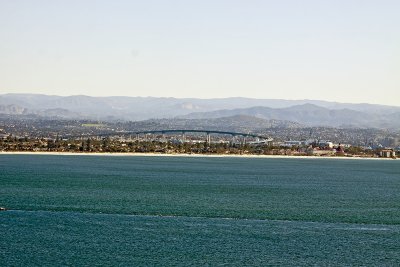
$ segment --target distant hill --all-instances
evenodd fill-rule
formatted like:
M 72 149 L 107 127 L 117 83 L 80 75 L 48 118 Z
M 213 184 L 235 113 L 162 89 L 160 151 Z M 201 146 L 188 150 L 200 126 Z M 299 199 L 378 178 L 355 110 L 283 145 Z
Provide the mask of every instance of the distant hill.
M 400 128 L 399 112 L 387 114 L 383 114 L 379 112 L 375 113 L 370 113 L 347 109 L 330 109 L 311 104 L 304 104 L 285 108 L 255 107 L 240 109 L 220 110 L 209 112 L 193 113 L 183 116 L 183 118 L 198 119 L 215 118 L 240 115 L 254 116 L 260 118 L 269 120 L 274 119 L 279 120 L 290 121 L 310 126 L 325 126 L 340 127 L 344 126 L 349 127 L 378 128 Z
M 80 119 L 136 121 L 151 119 L 171 118 L 194 119 L 199 118 L 204 119 L 245 115 L 252 117 L 256 117 L 268 120 L 287 121 L 308 125 L 322 125 L 337 126 L 344 125 L 356 127 L 400 128 L 400 107 L 368 104 L 351 104 L 313 100 L 290 100 L 268 99 L 234 98 L 208 99 L 184 98 L 128 97 L 93 97 L 81 95 L 73 96 L 58 96 L 35 94 L 2 94 L 0 98 L 0 114 L 23 115 L 36 115 L 46 117 L 65 119 Z
M 3 105 L 0 105 L 0 114 L 5 114 L 18 115 L 25 114 L 29 111 L 27 109 L 18 105 L 12 104 L 7 104 Z

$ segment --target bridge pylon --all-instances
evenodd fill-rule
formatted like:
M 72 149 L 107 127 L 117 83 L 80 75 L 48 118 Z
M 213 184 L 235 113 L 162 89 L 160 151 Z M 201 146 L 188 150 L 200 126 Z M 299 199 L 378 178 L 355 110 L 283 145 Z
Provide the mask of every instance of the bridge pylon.
M 207 132 L 206 142 L 207 144 L 211 144 L 211 137 L 210 133 Z

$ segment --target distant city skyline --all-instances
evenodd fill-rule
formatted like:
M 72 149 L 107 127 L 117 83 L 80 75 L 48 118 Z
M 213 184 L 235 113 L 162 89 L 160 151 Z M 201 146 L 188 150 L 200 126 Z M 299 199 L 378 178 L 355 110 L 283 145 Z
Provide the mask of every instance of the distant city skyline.
M 315 0 L 301 1 L 174 1 L 26 1 L 20 0 L 10 1 L 0 0 L 0 94 L 13 93 L 37 93 L 54 95 L 125 96 L 141 96 L 189 98 L 210 98 L 241 97 L 271 99 L 309 99 L 333 101 L 348 103 L 367 103 L 400 106 L 400 28 L 400 1 L 319 1 Z

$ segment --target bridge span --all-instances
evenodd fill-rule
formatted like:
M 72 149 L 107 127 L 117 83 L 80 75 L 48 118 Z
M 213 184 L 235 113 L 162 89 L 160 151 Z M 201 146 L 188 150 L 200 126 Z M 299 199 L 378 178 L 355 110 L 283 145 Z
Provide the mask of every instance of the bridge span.
M 207 135 L 207 142 L 211 142 L 211 134 L 227 135 L 231 135 L 233 137 L 240 136 L 244 138 L 251 137 L 249 138 L 254 138 L 258 140 L 262 140 L 264 142 L 272 142 L 273 140 L 272 138 L 256 134 L 248 133 L 244 133 L 227 131 L 209 130 L 187 129 L 163 129 L 159 130 L 135 131 L 126 131 L 106 133 L 98 134 L 94 135 L 74 136 L 75 137 L 95 137 L 93 136 L 100 137 L 114 136 L 123 135 L 136 135 L 137 140 L 141 134 L 163 134 L 161 135 L 168 134 L 182 134 L 184 141 L 187 133 L 201 133 Z

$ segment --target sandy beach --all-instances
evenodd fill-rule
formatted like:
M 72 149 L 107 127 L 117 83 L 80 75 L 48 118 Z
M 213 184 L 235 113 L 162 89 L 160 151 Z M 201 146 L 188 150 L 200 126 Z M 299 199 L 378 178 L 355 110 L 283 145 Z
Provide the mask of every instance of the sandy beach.
M 158 157 L 199 157 L 232 158 L 247 158 L 284 159 L 282 158 L 291 159 L 334 159 L 357 160 L 394 160 L 391 158 L 384 158 L 360 157 L 356 156 L 350 157 L 345 156 L 341 157 L 329 156 L 305 156 L 283 155 L 256 155 L 246 154 L 242 155 L 226 154 L 193 154 L 177 153 L 173 154 L 151 153 L 111 153 L 103 152 L 105 153 L 97 152 L 84 152 L 80 153 L 74 152 L 49 152 L 17 151 L 1 151 L 0 155 L 43 155 L 66 156 L 135 156 Z

